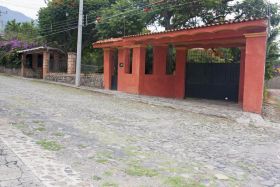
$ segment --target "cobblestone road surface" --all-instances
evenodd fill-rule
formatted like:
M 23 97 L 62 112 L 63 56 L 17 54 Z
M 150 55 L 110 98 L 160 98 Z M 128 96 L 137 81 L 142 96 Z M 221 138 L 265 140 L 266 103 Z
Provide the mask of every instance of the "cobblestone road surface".
M 0 142 L 0 187 L 23 187 L 21 186 L 28 187 L 41 187 L 43 186 L 39 181 L 32 173 L 28 168 L 26 165 L 24 165 L 18 157 L 1 141 Z
M 82 181 L 81 185 L 104 186 L 182 186 L 186 187 L 193 186 L 267 186 L 280 187 L 280 128 L 240 124 L 231 119 L 210 115 L 204 115 L 170 107 L 163 107 L 134 101 L 130 99 L 123 98 L 38 82 L 0 75 L 0 101 L 1 137 L 5 142 L 40 180 L 44 178 L 36 171 L 40 169 L 45 172 L 45 176 L 49 176 L 48 181 L 56 180 L 58 174 L 52 175 L 53 170 L 57 171 L 57 166 L 62 168 L 62 178 L 66 176 L 78 182 Z M 25 152 L 16 149 L 24 146 L 30 148 Z M 49 167 L 48 154 L 55 164 Z M 42 154 L 46 158 L 42 162 L 36 161 Z M 34 148 L 36 154 L 29 154 Z M 4 180 L 0 174 L 0 182 Z

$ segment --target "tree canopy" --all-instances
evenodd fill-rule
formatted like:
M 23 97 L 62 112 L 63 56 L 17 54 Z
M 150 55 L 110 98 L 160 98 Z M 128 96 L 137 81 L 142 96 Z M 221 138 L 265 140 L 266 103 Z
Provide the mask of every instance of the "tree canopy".
M 279 33 L 280 13 L 280 9 L 279 5 L 270 3 L 268 5 L 265 0 L 245 0 L 241 2 L 233 0 L 137 0 L 84 0 L 84 9 L 83 46 L 83 58 L 101 59 L 102 53 L 91 48 L 91 44 L 99 39 L 103 39 L 146 32 L 152 32 L 158 28 L 163 29 L 171 29 L 201 25 L 232 19 L 240 19 L 258 17 L 270 16 L 271 27 L 270 28 L 270 36 L 268 40 L 267 53 L 267 67 L 266 78 L 271 78 L 273 75 L 273 66 L 279 64 L 279 57 L 280 51 L 276 39 Z M 65 51 L 76 51 L 77 39 L 77 30 L 78 18 L 79 0 L 54 0 L 50 1 L 46 0 L 47 7 L 41 8 L 38 14 L 38 25 L 34 22 L 28 23 L 16 23 L 16 21 L 9 21 L 5 31 L 5 39 L 18 39 L 24 41 L 41 43 L 60 48 Z M 237 58 L 239 54 L 234 48 L 231 53 Z

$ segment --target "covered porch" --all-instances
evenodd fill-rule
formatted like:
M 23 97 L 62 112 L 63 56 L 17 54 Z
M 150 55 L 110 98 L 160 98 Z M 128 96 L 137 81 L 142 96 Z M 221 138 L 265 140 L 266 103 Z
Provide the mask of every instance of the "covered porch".
M 187 84 L 190 72 L 196 71 L 193 69 L 187 70 L 192 66 L 188 66 L 188 51 L 195 48 L 202 48 L 206 49 L 213 48 L 239 48 L 241 53 L 238 68 L 238 74 L 234 74 L 235 78 L 229 78 L 220 89 L 227 89 L 227 84 L 232 84 L 236 89 L 236 94 L 237 101 L 244 111 L 257 113 L 261 113 L 262 109 L 264 80 L 266 50 L 267 32 L 268 22 L 266 18 L 259 18 L 246 20 L 232 21 L 196 27 L 188 28 L 152 33 L 135 35 L 118 38 L 99 41 L 93 44 L 93 48 L 104 48 L 104 85 L 105 89 L 110 89 L 115 88 L 120 91 L 137 94 L 183 99 L 188 96 L 191 91 Z M 173 45 L 175 50 L 175 64 L 174 71 L 170 73 L 166 70 L 169 57 L 168 50 L 168 45 Z M 147 46 L 152 46 L 152 65 L 147 64 Z M 151 66 L 153 71 L 147 72 L 147 66 Z M 228 73 L 222 73 L 225 75 L 232 74 L 230 67 Z M 228 78 L 220 77 L 220 80 Z M 216 80 L 218 86 L 219 81 Z M 220 72 L 225 70 L 221 69 Z

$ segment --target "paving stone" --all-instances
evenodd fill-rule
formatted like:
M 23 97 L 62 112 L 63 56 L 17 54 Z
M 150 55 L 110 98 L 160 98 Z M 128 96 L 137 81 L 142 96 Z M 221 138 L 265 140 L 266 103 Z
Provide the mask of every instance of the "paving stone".
M 5 110 L 0 110 L 0 136 L 5 144 L 9 146 L 31 171 L 36 176 L 47 186 L 61 185 L 67 183 L 67 186 L 101 186 L 105 183 L 121 186 L 165 186 L 166 182 L 182 180 L 186 173 L 191 182 L 213 186 L 232 186 L 232 182 L 237 186 L 264 186 L 263 181 L 280 184 L 280 161 L 279 157 L 280 143 L 280 124 L 269 124 L 258 116 L 241 112 L 236 105 L 206 101 L 201 102 L 189 99 L 183 101 L 118 93 L 103 90 L 96 92 L 91 92 L 55 85 L 42 83 L 37 81 L 0 76 L 0 108 Z M 35 143 L 40 140 L 52 140 L 63 147 L 57 151 L 47 151 Z M 37 131 L 39 124 L 43 124 L 45 131 Z M 100 176 L 101 180 L 93 180 L 93 176 Z M 42 176 L 53 176 L 44 181 Z M 224 175 L 219 180 L 216 174 Z

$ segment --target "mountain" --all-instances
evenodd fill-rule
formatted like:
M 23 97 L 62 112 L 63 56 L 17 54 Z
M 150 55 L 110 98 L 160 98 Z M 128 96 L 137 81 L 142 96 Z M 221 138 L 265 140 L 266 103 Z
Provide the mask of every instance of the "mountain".
M 18 22 L 28 22 L 32 20 L 31 18 L 27 16 L 20 12 L 14 11 L 2 6 L 0 6 L 0 11 L 3 12 L 0 18 L 0 29 L 3 30 L 3 27 L 4 25 L 5 26 L 7 22 L 12 20 L 14 19 Z M 2 22 L 3 20 L 3 24 L 2 26 L 1 20 Z M 6 13 L 7 11 L 7 15 Z

